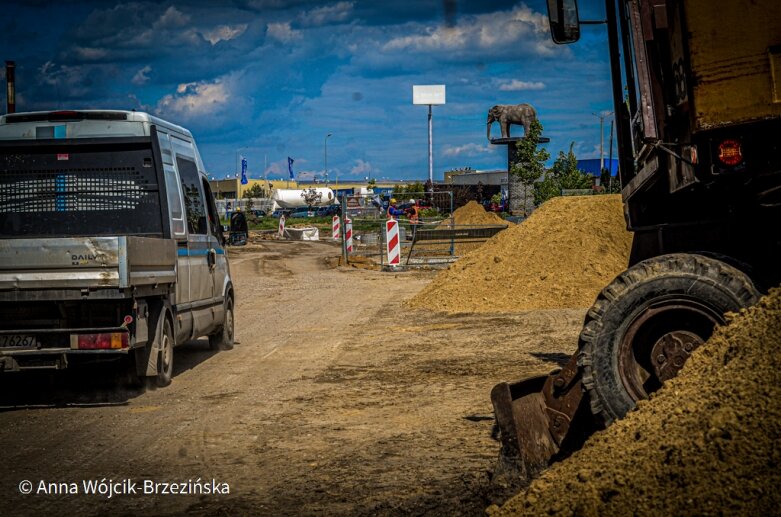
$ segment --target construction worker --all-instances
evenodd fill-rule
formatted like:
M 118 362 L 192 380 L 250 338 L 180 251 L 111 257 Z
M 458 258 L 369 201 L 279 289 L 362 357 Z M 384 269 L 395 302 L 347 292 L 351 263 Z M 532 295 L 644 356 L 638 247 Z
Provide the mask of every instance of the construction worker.
M 232 215 L 230 221 L 230 243 L 236 245 L 242 245 L 246 244 L 248 235 L 248 227 L 245 215 L 241 211 L 240 206 L 237 206 L 235 211 Z
M 419 209 L 417 205 L 414 200 L 410 200 L 411 205 L 406 212 L 410 222 L 410 224 L 415 225 L 419 224 Z
M 412 240 L 415 241 L 416 229 L 420 223 L 419 216 L 419 209 L 415 201 L 416 200 L 410 200 L 411 205 L 406 211 L 407 215 L 409 219 L 410 227 L 412 231 Z
M 392 198 L 388 207 L 387 214 L 387 218 L 391 219 L 405 214 L 404 210 L 402 210 L 396 207 L 397 200 L 394 198 Z

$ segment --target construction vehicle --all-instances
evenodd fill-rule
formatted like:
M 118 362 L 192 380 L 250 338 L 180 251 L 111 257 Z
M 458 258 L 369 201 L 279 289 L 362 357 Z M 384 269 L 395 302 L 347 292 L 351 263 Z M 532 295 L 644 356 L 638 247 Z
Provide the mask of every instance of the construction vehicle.
M 577 350 L 566 365 L 548 375 L 495 386 L 491 395 L 502 442 L 501 463 L 517 468 L 522 479 L 529 480 L 552 463 L 578 449 L 590 434 L 620 418 L 678 373 L 693 351 L 707 341 L 715 326 L 725 323 L 725 313 L 738 311 L 755 303 L 765 289 L 781 284 L 781 68 L 781 2 L 771 0 L 606 0 L 606 23 L 618 141 L 622 195 L 628 229 L 634 233 L 629 268 L 603 289 L 586 315 Z M 551 35 L 558 44 L 578 41 L 582 24 L 579 20 L 576 0 L 548 0 Z

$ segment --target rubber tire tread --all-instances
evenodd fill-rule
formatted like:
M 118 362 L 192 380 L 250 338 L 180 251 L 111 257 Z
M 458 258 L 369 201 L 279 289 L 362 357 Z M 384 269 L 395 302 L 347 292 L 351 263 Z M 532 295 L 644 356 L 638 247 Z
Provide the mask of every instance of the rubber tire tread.
M 622 384 L 619 374 L 618 357 L 622 334 L 619 333 L 629 325 L 628 318 L 633 312 L 654 301 L 656 293 L 685 293 L 721 313 L 736 312 L 757 303 L 760 293 L 746 274 L 724 262 L 702 255 L 681 253 L 664 255 L 642 261 L 622 273 L 603 289 L 587 313 L 579 339 L 578 364 L 581 370 L 583 383 L 588 395 L 592 412 L 596 417 L 597 423 L 605 426 L 622 417 L 636 405 Z
M 175 346 L 175 340 L 170 320 L 165 314 L 161 314 L 162 323 L 160 327 L 160 334 L 156 334 L 155 338 L 167 333 L 171 347 L 169 364 L 167 369 L 163 369 L 162 360 L 163 351 L 161 350 L 158 357 L 158 372 L 156 376 L 148 378 L 155 383 L 155 386 L 160 388 L 165 387 L 171 384 L 173 375 L 174 350 Z
M 233 300 L 231 296 L 227 296 L 225 300 L 225 315 L 223 323 L 216 332 L 208 336 L 211 350 L 220 351 L 231 350 L 234 346 L 234 340 L 233 336 L 235 331 L 235 314 L 233 311 Z M 234 327 L 230 333 L 226 332 L 226 322 L 229 309 L 231 313 L 231 319 L 233 327 Z

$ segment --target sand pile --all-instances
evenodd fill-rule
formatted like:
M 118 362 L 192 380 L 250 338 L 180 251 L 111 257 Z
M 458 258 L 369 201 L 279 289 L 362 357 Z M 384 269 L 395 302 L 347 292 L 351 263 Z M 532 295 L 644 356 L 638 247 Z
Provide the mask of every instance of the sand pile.
M 455 222 L 453 223 L 447 220 L 440 224 L 438 228 L 447 228 L 453 224 L 458 226 L 469 225 L 506 225 L 509 223 L 495 213 L 486 211 L 483 206 L 475 201 L 469 201 L 467 204 L 455 210 L 452 215 Z
M 436 276 L 432 282 L 409 302 L 409 306 L 452 312 L 506 312 L 534 309 L 590 307 L 601 289 L 627 267 L 632 235 L 626 231 L 620 195 L 602 195 L 577 197 L 557 197 L 545 203 L 522 223 L 501 232 Z
M 450 218 L 446 219 L 437 226 L 437 229 L 443 229 L 462 228 L 470 226 L 513 226 L 514 224 L 503 219 L 495 213 L 486 211 L 480 204 L 473 200 L 455 210 Z M 461 256 L 482 246 L 485 242 L 465 242 L 455 241 L 455 254 Z M 437 247 L 442 247 L 443 243 L 431 243 Z M 451 241 L 447 241 L 446 245 L 449 247 Z
M 781 341 L 781 289 L 775 289 L 755 306 L 737 315 L 724 327 L 718 329 L 708 343 L 696 350 L 679 375 L 623 420 L 591 438 L 583 449 L 564 462 L 555 465 L 532 484 L 526 492 L 510 500 L 501 510 L 492 506 L 488 512 L 494 515 L 543 515 L 547 514 L 584 515 L 736 515 L 777 515 L 781 504 L 781 447 L 781 356 L 777 349 Z

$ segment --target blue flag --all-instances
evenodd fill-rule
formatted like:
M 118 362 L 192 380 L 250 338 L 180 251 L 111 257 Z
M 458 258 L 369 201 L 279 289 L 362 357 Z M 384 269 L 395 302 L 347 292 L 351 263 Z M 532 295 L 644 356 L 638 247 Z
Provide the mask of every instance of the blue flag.
M 246 175 L 247 169 L 247 161 L 245 157 L 241 157 L 241 184 L 244 185 L 248 184 L 248 180 Z
M 292 166 L 294 162 L 294 160 L 290 157 L 288 157 L 288 163 L 289 173 L 290 179 L 295 179 L 295 177 Z

